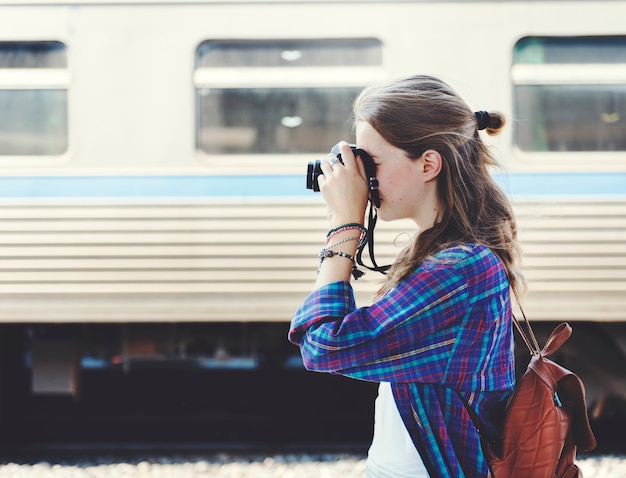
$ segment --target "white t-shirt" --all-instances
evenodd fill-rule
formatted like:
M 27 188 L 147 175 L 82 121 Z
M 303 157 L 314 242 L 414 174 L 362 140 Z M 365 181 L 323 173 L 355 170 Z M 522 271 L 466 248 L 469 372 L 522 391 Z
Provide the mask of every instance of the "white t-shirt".
M 390 383 L 382 382 L 379 386 L 378 396 L 375 403 L 374 430 L 373 439 L 366 463 L 366 478 L 428 478 L 428 474 L 420 457 L 401 418 L 393 397 Z

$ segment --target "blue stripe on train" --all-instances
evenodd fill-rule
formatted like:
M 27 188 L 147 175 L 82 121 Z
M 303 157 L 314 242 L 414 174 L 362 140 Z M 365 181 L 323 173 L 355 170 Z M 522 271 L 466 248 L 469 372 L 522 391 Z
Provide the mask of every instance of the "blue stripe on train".
M 314 194 L 305 188 L 305 175 L 255 175 L 175 176 L 64 176 L 32 177 L 0 177 L 0 198 L 73 198 L 77 197 L 94 198 L 116 197 L 114 198 L 171 197 L 187 198 L 200 197 L 300 197 Z M 523 173 L 519 174 L 496 175 L 496 179 L 511 196 L 626 196 L 626 173 Z

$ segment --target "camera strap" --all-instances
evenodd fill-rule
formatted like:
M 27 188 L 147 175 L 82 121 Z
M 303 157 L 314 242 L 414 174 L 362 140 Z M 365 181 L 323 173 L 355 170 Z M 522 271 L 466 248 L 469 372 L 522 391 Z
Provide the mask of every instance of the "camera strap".
M 369 206 L 368 222 L 366 235 L 364 243 L 357 250 L 356 260 L 358 264 L 370 270 L 384 274 L 386 274 L 387 270 L 392 266 L 390 265 L 378 266 L 375 259 L 374 252 L 374 231 L 377 220 L 377 213 L 375 208 L 370 201 Z M 368 247 L 368 251 L 372 266 L 365 265 L 362 258 L 363 249 L 364 250 L 366 244 Z

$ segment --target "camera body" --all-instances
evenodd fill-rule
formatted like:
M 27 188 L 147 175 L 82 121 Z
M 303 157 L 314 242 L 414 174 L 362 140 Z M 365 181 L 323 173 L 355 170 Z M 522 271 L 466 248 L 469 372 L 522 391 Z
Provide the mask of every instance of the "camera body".
M 368 180 L 369 196 L 372 203 L 375 207 L 380 207 L 380 199 L 378 189 L 378 181 L 376 177 L 376 166 L 370 155 L 365 151 L 356 147 L 356 145 L 350 145 L 354 155 L 359 157 L 363 163 Z M 306 187 L 316 192 L 320 192 L 318 178 L 323 173 L 321 169 L 321 159 L 308 163 L 307 172 L 307 180 Z M 339 162 L 343 163 L 339 150 L 339 146 L 335 145 L 330 151 L 336 155 Z

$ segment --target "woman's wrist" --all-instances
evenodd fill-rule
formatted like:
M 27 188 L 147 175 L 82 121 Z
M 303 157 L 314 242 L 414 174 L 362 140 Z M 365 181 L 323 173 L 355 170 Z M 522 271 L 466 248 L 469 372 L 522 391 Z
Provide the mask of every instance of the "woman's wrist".
M 332 217 L 330 223 L 330 228 L 334 228 L 339 227 L 346 224 L 357 224 L 364 225 L 364 218 L 355 217 L 349 218 L 351 217 L 347 216 L 343 218 L 338 218 Z
M 329 230 L 326 237 L 326 246 L 322 248 L 318 256 L 320 263 L 318 270 L 318 283 L 322 278 L 319 273 L 324 269 L 325 280 L 329 280 L 333 278 L 336 280 L 344 280 L 349 279 L 350 275 L 356 279 L 364 274 L 356 268 L 356 256 L 358 251 L 365 243 L 367 232 L 366 228 L 358 222 L 342 224 Z M 338 262 L 331 266 L 326 263 L 333 261 L 331 262 Z

